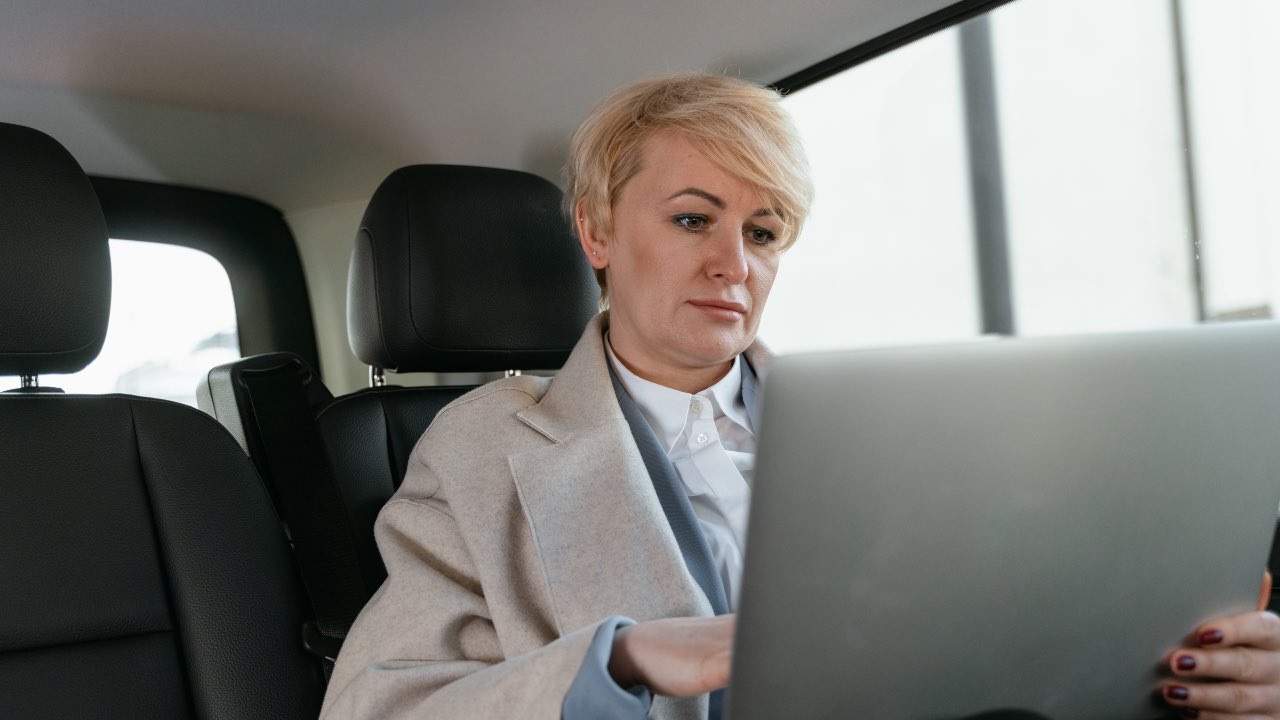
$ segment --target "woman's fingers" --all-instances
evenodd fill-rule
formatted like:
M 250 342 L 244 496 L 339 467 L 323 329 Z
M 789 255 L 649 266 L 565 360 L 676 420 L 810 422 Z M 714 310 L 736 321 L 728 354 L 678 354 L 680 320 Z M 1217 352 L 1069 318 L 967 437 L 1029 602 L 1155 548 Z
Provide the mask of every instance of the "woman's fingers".
M 1179 650 L 1171 658 L 1170 666 L 1175 675 L 1187 678 L 1224 679 L 1247 683 L 1280 683 L 1280 653 L 1244 647 L 1213 650 Z
M 1223 683 L 1203 684 L 1191 682 L 1165 684 L 1162 690 L 1164 698 L 1171 706 L 1199 710 L 1198 714 L 1183 713 L 1192 717 L 1214 717 L 1209 713 L 1229 713 L 1222 716 L 1238 720 L 1243 717 L 1275 717 L 1274 713 L 1280 708 L 1280 687 L 1273 685 L 1256 685 L 1241 683 Z
M 1265 611 L 1250 611 L 1213 620 L 1197 628 L 1192 635 L 1193 642 L 1206 649 L 1229 648 L 1235 646 L 1245 646 L 1267 650 L 1280 650 L 1280 617 Z
M 1161 692 L 1167 702 L 1180 710 L 1181 716 L 1203 720 L 1269 718 L 1280 718 L 1280 617 L 1263 610 L 1270 597 L 1271 575 L 1265 572 L 1258 603 L 1260 610 L 1215 619 L 1196 628 L 1192 635 L 1192 647 L 1171 652 L 1167 665 L 1176 678 L 1163 684 Z
M 1168 703 L 1181 709 L 1182 716 L 1206 720 L 1280 717 L 1280 618 L 1270 612 L 1252 611 L 1216 619 L 1197 628 L 1193 634 L 1193 641 L 1198 647 L 1177 650 L 1170 655 L 1167 665 L 1176 677 L 1162 686 L 1162 695 Z
M 698 695 L 723 687 L 728 683 L 731 664 L 735 615 L 725 615 L 716 617 L 670 618 L 649 621 L 621 628 L 616 633 L 608 668 L 612 677 L 625 688 L 640 683 L 659 695 L 687 696 Z

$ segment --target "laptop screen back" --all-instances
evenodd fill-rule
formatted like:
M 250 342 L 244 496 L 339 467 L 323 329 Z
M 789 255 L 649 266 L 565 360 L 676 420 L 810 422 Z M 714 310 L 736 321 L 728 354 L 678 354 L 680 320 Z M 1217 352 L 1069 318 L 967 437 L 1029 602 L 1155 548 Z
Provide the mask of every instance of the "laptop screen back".
M 1200 621 L 1254 607 L 1280 499 L 1280 325 L 1259 323 L 1107 336 L 1021 340 L 779 358 L 767 377 L 729 709 L 733 720 L 782 717 L 957 718 L 1002 708 L 1031 710 L 1059 720 L 1159 717 L 1157 665 Z

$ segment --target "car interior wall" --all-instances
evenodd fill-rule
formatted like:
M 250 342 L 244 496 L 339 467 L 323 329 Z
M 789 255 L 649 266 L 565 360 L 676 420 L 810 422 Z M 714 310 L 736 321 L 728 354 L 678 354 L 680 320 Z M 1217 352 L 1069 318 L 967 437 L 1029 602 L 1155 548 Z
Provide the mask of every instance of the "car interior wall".
M 316 338 L 324 383 L 335 394 L 345 394 L 368 385 L 368 369 L 353 354 L 348 343 L 346 313 L 347 269 L 355 235 L 368 200 L 361 199 L 287 213 L 285 217 L 294 235 L 302 263 L 316 325 Z

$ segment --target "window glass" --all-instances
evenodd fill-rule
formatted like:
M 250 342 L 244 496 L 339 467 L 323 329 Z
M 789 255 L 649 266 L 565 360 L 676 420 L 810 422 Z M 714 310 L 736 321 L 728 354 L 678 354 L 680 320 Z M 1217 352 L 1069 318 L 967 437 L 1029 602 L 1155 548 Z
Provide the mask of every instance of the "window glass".
M 813 166 L 817 197 L 809 226 L 785 258 L 761 329 L 761 337 L 783 351 L 957 338 L 981 332 L 980 297 L 1011 306 L 1016 334 L 1093 332 L 1185 325 L 1200 321 L 1271 317 L 1280 300 L 1280 124 L 1280 44 L 1280 2 L 1262 0 L 1019 0 L 969 22 L 986 26 L 954 27 L 795 92 L 783 101 L 795 117 Z M 1004 248 L 1010 276 L 977 282 L 977 248 Z M 975 238 L 973 207 L 995 208 L 1000 221 Z M 972 146 L 990 155 L 967 157 Z
M 1178 76 L 1168 0 L 1036 0 L 1010 4 L 991 16 L 999 129 L 1017 333 L 1030 334 L 1122 329 L 1188 324 L 1195 321 L 1194 271 L 1178 95 Z
M 786 252 L 761 325 L 760 337 L 781 352 L 890 344 L 972 336 L 979 330 L 962 102 L 955 33 L 947 32 L 930 37 L 785 97 L 784 103 L 796 121 L 811 164 L 816 196 L 811 216 L 798 242 Z
M 1207 313 L 1213 319 L 1272 317 L 1280 302 L 1280 158 L 1280 85 L 1275 74 L 1280 65 L 1280 4 L 1270 0 L 1181 0 L 1183 38 L 1186 50 L 1189 109 Z
M 112 267 L 112 303 L 108 330 L 102 353 L 86 369 L 73 375 L 41 375 L 40 384 L 59 387 L 70 393 L 126 393 L 172 400 L 194 406 L 196 387 L 210 368 L 240 358 L 233 297 L 227 274 L 219 262 L 203 252 L 179 246 L 112 239 L 110 243 Z

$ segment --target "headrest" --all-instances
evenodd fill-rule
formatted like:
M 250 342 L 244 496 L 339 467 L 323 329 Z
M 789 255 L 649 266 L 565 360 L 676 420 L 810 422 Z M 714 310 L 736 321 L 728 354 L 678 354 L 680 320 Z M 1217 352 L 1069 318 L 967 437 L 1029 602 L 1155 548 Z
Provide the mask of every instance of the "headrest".
M 84 368 L 98 355 L 105 337 L 110 309 L 111 273 L 107 228 L 96 194 L 80 166 L 60 144 L 47 135 L 29 128 L 0 122 L 0 375 L 71 373 Z
M 366 364 L 396 371 L 477 372 L 510 369 L 553 369 L 561 366 L 597 307 L 598 288 L 592 272 L 559 209 L 561 193 L 551 182 L 525 172 L 464 166 L 422 165 L 395 170 L 377 189 L 362 220 L 350 266 L 348 288 L 348 333 L 353 352 Z

